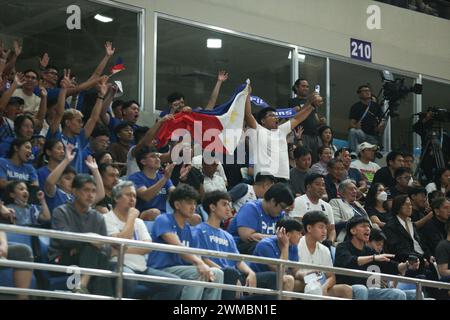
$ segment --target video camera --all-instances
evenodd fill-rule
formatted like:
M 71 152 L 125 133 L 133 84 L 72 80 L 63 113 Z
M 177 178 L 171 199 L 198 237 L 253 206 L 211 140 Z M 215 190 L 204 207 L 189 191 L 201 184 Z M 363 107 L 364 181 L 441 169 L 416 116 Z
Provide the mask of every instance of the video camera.
M 439 122 L 450 122 L 450 112 L 448 108 L 438 107 L 431 107 L 425 112 L 421 112 L 414 115 L 418 115 L 420 119 L 422 119 L 426 116 L 428 112 L 432 112 L 431 113 L 432 116 L 430 120 L 435 120 Z

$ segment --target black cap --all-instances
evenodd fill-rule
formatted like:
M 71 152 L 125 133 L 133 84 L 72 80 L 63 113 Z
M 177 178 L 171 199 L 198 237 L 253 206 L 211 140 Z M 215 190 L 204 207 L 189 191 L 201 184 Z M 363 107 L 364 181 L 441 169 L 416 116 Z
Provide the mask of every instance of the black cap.
M 427 195 L 427 192 L 425 188 L 423 187 L 410 187 L 408 191 L 408 195 L 410 196 L 422 193 L 426 195 Z
M 369 219 L 363 216 L 355 216 L 357 217 L 352 217 L 351 219 L 347 221 L 346 228 L 346 230 L 347 236 L 351 237 L 352 236 L 350 230 L 354 227 L 358 225 L 358 224 L 367 223 L 370 225 L 370 223 Z

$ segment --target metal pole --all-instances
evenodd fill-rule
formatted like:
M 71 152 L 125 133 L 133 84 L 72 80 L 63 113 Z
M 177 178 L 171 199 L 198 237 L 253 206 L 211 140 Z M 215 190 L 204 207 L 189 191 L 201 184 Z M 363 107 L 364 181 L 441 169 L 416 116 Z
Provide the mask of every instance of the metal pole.
M 127 247 L 123 244 L 120 245 L 120 246 L 118 258 L 118 262 L 117 266 L 118 270 L 117 271 L 118 275 L 116 283 L 116 298 L 120 300 L 122 299 L 123 293 L 123 273 L 124 255 Z
M 283 292 L 282 294 L 283 288 L 283 284 L 284 268 L 284 264 L 280 264 L 278 265 L 277 266 L 277 280 L 278 296 L 278 300 L 282 300 L 283 296 Z

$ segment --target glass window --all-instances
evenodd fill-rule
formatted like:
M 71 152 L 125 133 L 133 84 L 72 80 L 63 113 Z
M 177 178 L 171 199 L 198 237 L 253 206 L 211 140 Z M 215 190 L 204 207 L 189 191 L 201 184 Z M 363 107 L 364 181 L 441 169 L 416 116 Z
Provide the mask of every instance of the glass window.
M 423 80 L 422 108 L 422 111 L 426 111 L 430 108 L 438 108 L 447 109 L 448 112 L 450 112 L 450 84 L 441 83 L 429 80 Z M 442 127 L 450 131 L 450 123 L 448 118 L 447 121 L 443 121 L 439 123 Z
M 26 0 L 19 1 L 13 0 L 3 0 L 1 5 L 0 18 L 2 28 L 0 37 L 9 48 L 15 38 L 23 45 L 23 51 L 16 64 L 16 69 L 21 72 L 28 68 L 39 69 L 38 58 L 47 52 L 50 58 L 49 63 L 59 68 L 60 76 L 64 68 L 71 68 L 79 83 L 89 78 L 105 54 L 104 42 L 111 41 L 116 50 L 114 55 L 105 69 L 104 74 L 110 74 L 110 68 L 120 56 L 123 60 L 126 70 L 112 77 L 111 80 L 122 80 L 124 92 L 122 99 L 138 99 L 139 85 L 139 42 L 138 13 L 112 7 L 86 0 L 49 0 L 44 2 L 40 1 Z M 66 23 L 73 13 L 66 13 L 68 5 L 76 5 L 81 9 L 80 22 L 80 29 L 69 30 Z M 102 22 L 94 18 L 98 14 L 113 20 L 109 22 Z
M 159 18 L 157 40 L 156 110 L 168 110 L 166 97 L 173 92 L 179 92 L 185 94 L 186 104 L 194 108 L 206 106 L 217 79 L 218 70 L 226 70 L 229 74 L 229 79 L 223 83 L 216 105 L 225 102 L 230 96 L 234 89 L 248 78 L 252 81 L 253 95 L 258 96 L 272 106 L 286 106 L 289 99 L 291 86 L 290 71 L 291 62 L 288 58 L 291 50 L 286 48 L 219 32 L 204 28 L 197 27 Z M 221 48 L 207 48 L 207 39 L 221 39 Z

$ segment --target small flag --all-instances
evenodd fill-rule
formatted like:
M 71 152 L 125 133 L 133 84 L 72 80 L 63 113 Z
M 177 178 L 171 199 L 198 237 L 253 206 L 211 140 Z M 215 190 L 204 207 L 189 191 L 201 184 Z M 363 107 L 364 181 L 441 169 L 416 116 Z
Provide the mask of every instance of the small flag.
M 111 75 L 113 75 L 123 70 L 125 70 L 125 65 L 124 67 L 123 61 L 121 57 L 119 57 L 116 61 L 115 65 L 111 68 Z

